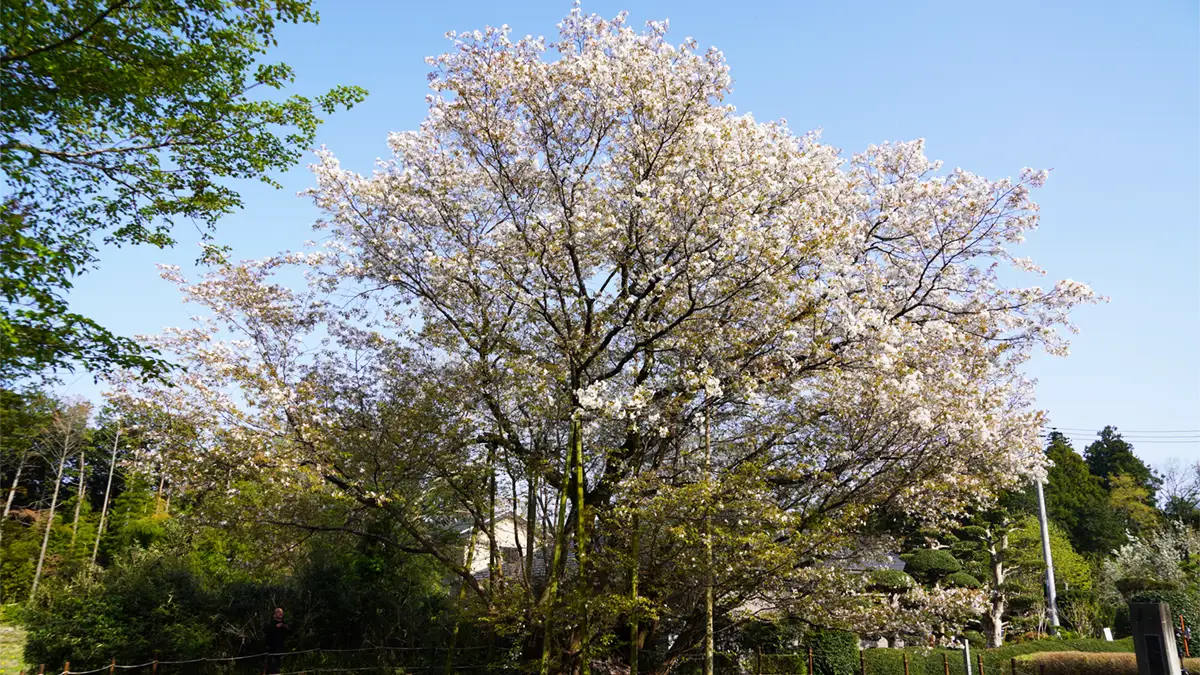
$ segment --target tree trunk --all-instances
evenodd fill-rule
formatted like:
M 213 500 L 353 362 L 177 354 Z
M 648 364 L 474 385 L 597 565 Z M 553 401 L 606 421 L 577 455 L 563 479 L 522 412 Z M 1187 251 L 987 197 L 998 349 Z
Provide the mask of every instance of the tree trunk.
M 1004 624 L 1003 617 L 1006 607 L 1006 595 L 1002 588 L 1007 576 L 1007 571 L 1004 566 L 1005 559 L 1008 546 L 1008 535 L 1006 531 L 997 542 L 992 543 L 989 549 L 993 590 L 991 596 L 991 605 L 988 612 L 988 622 L 990 630 L 989 641 L 989 647 L 998 647 L 1003 645 L 1004 637 Z
M 91 556 L 91 564 L 94 566 L 98 555 L 98 548 L 100 540 L 105 528 L 107 510 L 109 503 L 111 487 L 115 468 L 115 464 L 120 434 L 120 427 L 118 424 L 114 440 L 106 487 L 103 500 L 102 511 L 97 531 Z
M 60 486 L 68 452 L 63 452 L 58 469 L 49 514 L 32 585 L 30 593 L 30 600 L 34 600 L 42 571 L 54 520 Z
M 639 552 L 638 548 L 639 540 L 639 514 L 635 511 L 632 519 L 631 546 L 631 596 L 632 606 L 630 624 L 630 666 L 629 675 L 638 675 L 638 652 L 639 622 L 637 606 L 638 593 Z
M 556 598 L 558 585 L 560 564 L 565 546 L 566 532 L 566 515 L 569 484 L 568 478 L 573 467 L 574 455 L 573 450 L 575 427 L 572 422 L 567 455 L 568 459 L 559 496 L 556 518 L 554 546 L 545 603 L 546 610 L 543 631 L 543 645 L 540 668 L 540 675 L 548 675 L 550 650 L 552 639 L 552 622 L 553 608 Z
M 77 492 L 77 497 L 75 506 L 70 545 L 70 550 L 73 555 L 77 535 L 82 503 L 84 503 L 86 483 L 86 468 L 85 445 L 81 444 L 79 456 L 80 461 L 79 466 L 79 480 Z
M 714 561 L 712 535 L 711 508 L 711 467 L 711 440 L 709 414 L 706 395 L 706 407 L 704 415 L 705 471 L 705 484 L 710 490 L 706 490 L 705 519 L 705 552 L 706 556 L 705 571 L 705 614 L 704 659 L 703 669 L 704 675 L 713 675 L 714 657 L 714 590 L 713 565 Z
M 445 668 L 445 675 L 451 675 L 452 671 L 453 658 L 457 640 L 461 626 L 461 615 L 455 619 L 448 647 Z M 476 543 L 477 528 L 472 527 L 468 543 L 468 549 L 465 558 L 465 567 L 469 574 L 473 562 Z M 458 595 L 458 608 L 460 612 L 466 597 L 467 589 L 467 584 L 464 579 L 461 583 Z
M 527 524 L 527 539 L 525 545 L 526 549 L 525 568 L 525 574 L 530 593 L 533 594 L 535 586 L 533 574 L 534 541 L 536 533 L 537 505 L 536 501 L 537 483 L 536 469 L 529 473 L 528 487 L 527 510 L 526 516 Z
M 15 493 L 19 486 L 19 482 L 28 454 L 28 449 L 22 452 L 11 487 L 8 493 L 3 511 L 3 517 L 0 521 L 0 538 L 2 540 L 3 522 L 6 522 L 11 510 L 15 497 Z
M 496 449 L 494 445 L 488 447 L 487 463 L 489 474 L 488 488 L 489 492 L 487 533 L 489 542 L 489 593 L 494 593 L 494 586 L 499 575 L 499 563 L 498 548 L 496 538 L 496 506 L 497 486 L 495 462 Z
M 581 591 L 583 595 L 582 640 L 580 653 L 581 657 L 581 675 L 589 675 L 590 671 L 589 657 L 590 635 L 590 610 L 588 603 L 590 596 L 590 588 L 587 578 L 587 536 L 586 532 L 584 466 L 582 435 L 582 421 L 576 419 L 573 445 L 575 456 L 575 471 L 576 489 L 575 494 L 577 521 L 577 557 L 578 573 L 581 583 Z
M 489 511 L 487 524 L 489 541 L 489 569 L 488 584 L 489 614 L 492 613 L 496 585 L 501 573 L 496 536 L 496 508 L 497 482 L 495 462 L 496 456 L 496 445 L 490 445 L 488 451 L 489 487 Z M 495 631 L 494 624 L 489 624 L 488 635 L 487 662 L 492 663 L 494 655 Z

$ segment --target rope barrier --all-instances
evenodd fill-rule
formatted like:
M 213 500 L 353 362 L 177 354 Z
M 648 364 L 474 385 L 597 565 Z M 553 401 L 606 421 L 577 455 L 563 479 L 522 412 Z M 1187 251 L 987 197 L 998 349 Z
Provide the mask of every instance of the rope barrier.
M 378 646 L 374 647 L 350 648 L 314 648 L 306 650 L 276 653 L 264 652 L 246 655 L 219 657 L 207 657 L 185 660 L 160 660 L 137 664 L 111 664 L 91 670 L 80 671 L 66 670 L 59 671 L 58 675 L 93 675 L 113 668 L 127 670 L 144 668 L 156 665 L 184 665 L 198 663 L 230 662 L 276 656 L 281 658 L 316 653 L 351 653 L 397 651 L 417 651 L 434 652 L 447 650 L 446 646 L 421 647 Z M 454 648 L 456 652 L 488 649 L 488 646 L 463 646 Z M 337 668 L 324 670 L 357 670 L 389 667 L 393 668 L 397 666 L 373 666 L 365 668 L 349 669 Z M 310 669 L 296 672 L 321 672 L 318 670 Z

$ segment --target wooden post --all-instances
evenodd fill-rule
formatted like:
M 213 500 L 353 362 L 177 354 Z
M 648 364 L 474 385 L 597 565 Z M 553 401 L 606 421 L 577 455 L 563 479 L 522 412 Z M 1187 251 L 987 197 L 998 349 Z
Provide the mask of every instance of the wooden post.
M 45 664 L 39 664 L 39 668 L 38 675 L 44 675 L 45 671 Z
M 807 675 L 812 675 L 813 671 L 813 651 L 810 646 L 808 649 L 808 666 Z
M 157 675 L 158 665 L 158 661 L 156 658 L 152 663 L 152 672 L 151 670 L 152 675 Z
M 861 649 L 859 650 L 860 658 L 860 675 L 866 675 L 865 656 L 865 651 Z
M 1187 631 L 1184 617 L 1181 613 L 1179 616 L 1180 626 L 1180 634 L 1183 642 L 1184 658 L 1190 658 L 1189 641 L 1187 635 Z
M 904 670 L 904 675 L 909 675 L 909 667 L 907 655 L 907 651 L 902 651 L 902 655 Z
M 982 657 L 982 651 L 977 652 L 977 659 L 979 675 L 985 675 L 984 664 Z
M 948 663 L 948 658 L 947 654 L 943 652 L 943 657 L 944 671 L 945 675 L 950 675 L 950 671 Z
M 1017 670 L 1016 669 L 1016 658 L 1012 657 L 1010 661 L 1011 671 L 1011 675 L 1016 675 Z
M 70 666 L 70 662 L 68 661 L 64 662 L 63 671 L 64 674 L 68 672 L 69 672 Z
M 109 675 L 113 675 L 115 671 L 116 661 L 115 657 L 111 659 L 111 661 L 109 671 Z

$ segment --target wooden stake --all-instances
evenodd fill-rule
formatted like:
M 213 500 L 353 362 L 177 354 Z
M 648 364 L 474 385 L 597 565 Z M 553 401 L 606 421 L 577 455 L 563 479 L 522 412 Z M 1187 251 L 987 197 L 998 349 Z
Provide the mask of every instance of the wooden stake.
M 156 675 L 157 674 L 158 666 L 158 661 L 159 660 L 155 659 L 152 664 L 152 672 L 151 670 L 152 675 Z
M 1181 613 L 1179 616 L 1181 636 L 1183 643 L 1184 654 L 1185 658 L 1190 658 L 1189 641 L 1187 635 L 1184 617 Z
M 111 661 L 109 671 L 109 675 L 113 675 L 115 671 L 116 661 L 115 656 Z
M 947 654 L 943 653 L 944 671 L 945 675 L 950 675 L 950 671 L 948 663 L 948 658 Z
M 807 674 L 812 675 L 813 671 L 813 651 L 810 646 L 808 649 L 808 667 Z
M 907 653 L 905 650 L 902 654 L 904 670 L 904 675 L 909 675 L 909 667 Z
M 38 675 L 44 675 L 45 671 L 45 664 L 39 664 L 39 668 Z
M 70 661 L 65 661 L 63 669 L 63 673 L 65 673 L 69 672 L 70 668 Z
M 1016 658 L 1012 657 L 1010 661 L 1011 669 L 1011 675 L 1016 675 L 1017 670 L 1016 669 Z
M 977 659 L 979 675 L 985 675 L 984 667 L 984 663 L 982 657 L 982 652 L 977 652 Z
M 860 675 L 866 675 L 865 654 L 864 650 L 859 649 L 860 659 Z

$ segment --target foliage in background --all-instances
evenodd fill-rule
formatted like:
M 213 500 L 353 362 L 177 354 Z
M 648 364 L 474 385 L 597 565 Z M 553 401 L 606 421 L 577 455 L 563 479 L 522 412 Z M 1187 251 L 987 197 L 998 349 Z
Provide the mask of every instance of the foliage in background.
M 288 65 L 263 61 L 275 41 L 277 23 L 317 23 L 310 0 L 36 0 L 5 4 L 0 14 L 0 75 L 5 83 L 0 103 L 0 164 L 6 189 L 0 205 L 0 381 L 36 377 L 81 366 L 96 373 L 120 367 L 162 374 L 166 365 L 153 350 L 70 311 L 66 296 L 76 277 L 99 264 L 99 243 L 173 245 L 172 225 L 192 221 L 206 238 L 219 218 L 242 205 L 230 179 L 250 178 L 278 186 L 271 174 L 289 168 L 311 144 L 322 114 L 360 102 L 366 92 L 354 87 L 339 87 L 312 99 L 297 95 L 274 101 L 266 92 L 284 88 L 294 77 Z
M 22 615 L 28 634 L 25 660 L 36 663 L 56 663 L 68 660 L 81 667 L 97 667 L 114 658 L 123 663 L 140 663 L 154 659 L 185 659 L 263 652 L 263 629 L 275 606 L 284 606 L 293 632 L 288 645 L 293 651 L 311 648 L 342 649 L 371 645 L 432 646 L 447 635 L 442 623 L 447 594 L 436 570 L 424 561 L 380 545 L 342 540 L 307 543 L 308 553 L 245 550 L 225 532 L 207 528 L 198 536 L 189 533 L 181 522 L 174 521 L 165 526 L 165 537 L 149 549 L 133 548 L 122 553 L 109 567 L 96 573 L 57 578 Z M 260 564 L 244 565 L 246 555 L 261 556 Z

